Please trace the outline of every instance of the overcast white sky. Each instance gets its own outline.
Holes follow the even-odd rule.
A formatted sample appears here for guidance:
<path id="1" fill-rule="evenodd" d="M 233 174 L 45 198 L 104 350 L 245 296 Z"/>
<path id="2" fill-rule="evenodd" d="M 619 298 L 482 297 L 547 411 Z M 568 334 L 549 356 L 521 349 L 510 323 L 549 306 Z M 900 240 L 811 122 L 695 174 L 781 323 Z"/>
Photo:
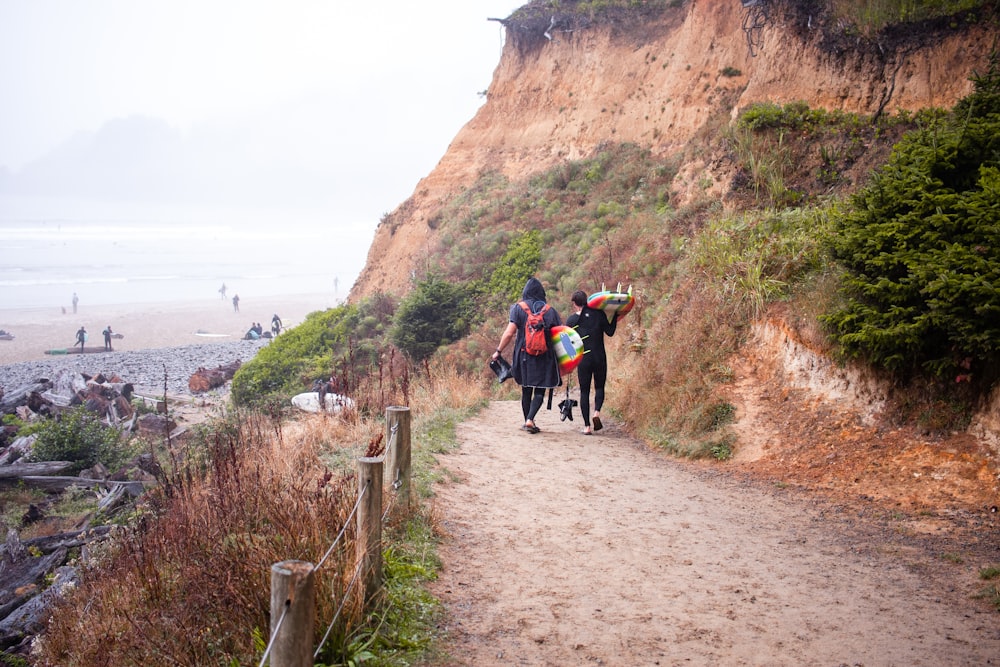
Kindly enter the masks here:
<path id="1" fill-rule="evenodd" d="M 365 195 L 371 206 L 361 214 L 388 212 L 411 194 L 419 179 L 431 171 L 459 129 L 475 114 L 499 61 L 503 39 L 501 24 L 486 19 L 506 17 L 524 3 L 505 0 L 353 0 L 0 0 L 0 166 L 16 174 L 81 132 L 96 132 L 109 120 L 137 115 L 160 119 L 184 135 L 254 137 L 239 159 L 268 161 L 314 175 L 319 183 L 336 181 L 341 192 Z M 372 173 L 381 173 L 385 187 L 372 183 Z M 352 176 L 365 179 L 365 183 L 350 183 Z"/>

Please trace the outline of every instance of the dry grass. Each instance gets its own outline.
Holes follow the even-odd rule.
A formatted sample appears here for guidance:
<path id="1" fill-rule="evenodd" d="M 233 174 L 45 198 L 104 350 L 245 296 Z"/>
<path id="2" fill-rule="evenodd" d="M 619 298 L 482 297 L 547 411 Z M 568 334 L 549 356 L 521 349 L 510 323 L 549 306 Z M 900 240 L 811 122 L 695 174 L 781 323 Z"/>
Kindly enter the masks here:
<path id="1" fill-rule="evenodd" d="M 420 381 L 414 385 L 410 404 L 413 411 L 419 415 L 432 415 L 444 408 L 465 412 L 482 405 L 489 396 L 489 391 L 496 379 L 487 369 L 487 362 L 483 361 L 482 370 L 478 375 L 472 375 L 456 368 L 444 360 L 436 360 L 427 367 L 427 373 Z M 488 360 L 488 354 L 482 358 Z"/>
<path id="2" fill-rule="evenodd" d="M 409 403 L 413 418 L 414 475 L 427 475 L 434 462 L 428 458 L 441 442 L 453 441 L 453 424 L 485 401 L 487 384 L 444 363 L 429 364 L 416 373 L 393 362 L 392 369 L 368 382 L 357 394 L 359 409 L 338 415 L 297 415 L 289 420 L 257 413 L 231 413 L 204 432 L 203 441 L 189 446 L 183 463 L 162 477 L 160 489 L 148 495 L 132 527 L 92 555 L 83 570 L 83 580 L 76 593 L 55 610 L 36 659 L 38 665 L 89 667 L 99 665 L 249 665 L 258 662 L 269 635 L 270 569 L 274 563 L 292 559 L 318 563 L 346 521 L 356 499 L 355 459 L 384 448 L 384 408 Z M 344 539 L 317 573 L 317 646 L 344 596 L 354 568 L 353 524 Z M 358 592 L 354 591 L 321 655 L 330 665 L 348 661 L 371 631 Z M 423 510 L 417 508 L 413 514 L 390 521 L 389 532 L 404 526 Z M 444 422 L 452 426 L 452 440 L 434 430 Z M 433 531 L 433 520 L 428 514 L 419 520 Z"/>
<path id="3" fill-rule="evenodd" d="M 260 658 L 263 638 L 269 636 L 269 570 L 274 563 L 294 559 L 317 563 L 345 523 L 357 493 L 349 476 L 333 476 L 319 458 L 317 446 L 304 440 L 286 441 L 273 421 L 256 413 L 234 416 L 209 434 L 205 443 L 207 470 L 178 469 L 165 478 L 158 492 L 150 494 L 133 528 L 120 532 L 115 540 L 87 563 L 78 592 L 55 610 L 36 664 L 85 667 L 100 665 L 215 665 L 252 664 Z M 322 625 L 331 621 L 352 573 L 353 547 L 348 544 L 336 549 L 317 574 L 317 618 Z M 360 600 L 354 599 L 342 615 L 328 647 L 335 656 L 361 621 Z"/>
<path id="4" fill-rule="evenodd" d="M 726 379 L 726 362 L 739 345 L 741 332 L 724 319 L 730 307 L 717 292 L 691 281 L 670 296 L 670 306 L 661 310 L 648 324 L 648 330 L 661 333 L 645 350 L 627 355 L 622 350 L 615 353 L 619 368 L 611 371 L 622 381 L 616 382 L 614 404 L 629 406 L 628 420 L 637 431 L 645 432 L 647 439 L 669 449 L 668 442 L 681 433 L 697 435 L 713 427 L 709 407 L 714 405 L 713 396 L 720 381 Z"/>

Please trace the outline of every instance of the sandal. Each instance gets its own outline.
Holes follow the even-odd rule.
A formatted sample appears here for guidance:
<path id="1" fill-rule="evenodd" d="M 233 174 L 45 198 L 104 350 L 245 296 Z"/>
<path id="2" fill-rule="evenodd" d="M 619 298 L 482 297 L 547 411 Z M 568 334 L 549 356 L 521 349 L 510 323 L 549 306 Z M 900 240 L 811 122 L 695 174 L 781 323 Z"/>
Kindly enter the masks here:
<path id="1" fill-rule="evenodd" d="M 592 421 L 593 423 L 593 431 L 600 431 L 603 427 L 600 417 L 594 416 Z"/>
<path id="2" fill-rule="evenodd" d="M 525 424 L 521 426 L 521 430 L 525 431 L 531 434 L 536 434 L 540 432 L 540 430 L 537 426 Z"/>
<path id="3" fill-rule="evenodd" d="M 588 428 L 586 429 L 582 430 L 581 433 L 586 436 L 594 435 L 593 434 L 593 432 Z"/>

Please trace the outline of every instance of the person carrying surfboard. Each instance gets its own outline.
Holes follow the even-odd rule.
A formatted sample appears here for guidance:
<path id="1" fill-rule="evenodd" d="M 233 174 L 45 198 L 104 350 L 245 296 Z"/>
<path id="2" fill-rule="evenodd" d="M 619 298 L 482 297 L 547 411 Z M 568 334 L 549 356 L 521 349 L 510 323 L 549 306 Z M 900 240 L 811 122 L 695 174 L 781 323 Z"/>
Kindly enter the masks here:
<path id="1" fill-rule="evenodd" d="M 535 418 L 542 405 L 546 389 L 554 388 L 562 384 L 556 356 L 550 345 L 541 354 L 531 354 L 526 348 L 526 328 L 531 314 L 541 314 L 544 325 L 544 336 L 548 340 L 548 330 L 561 324 L 561 319 L 556 309 L 547 304 L 545 291 L 540 281 L 533 277 L 526 282 L 521 300 L 510 307 L 509 322 L 491 359 L 495 360 L 503 354 L 503 350 L 513 339 L 514 343 L 512 373 L 515 380 L 522 388 L 521 404 L 524 420 L 521 429 L 533 434 L 541 432 L 535 423 Z"/>
<path id="2" fill-rule="evenodd" d="M 589 307 L 587 293 L 577 290 L 571 298 L 575 312 L 567 320 L 567 325 L 576 329 L 583 340 L 584 354 L 577 368 L 578 379 L 580 387 L 580 407 L 585 426 L 582 433 L 588 436 L 604 428 L 599 415 L 604 402 L 607 373 L 607 360 L 604 337 L 614 335 L 619 317 L 617 313 L 612 316 L 610 322 L 604 311 Z M 593 425 L 591 427 L 590 408 L 590 389 L 592 380 L 594 387 L 594 402 Z"/>

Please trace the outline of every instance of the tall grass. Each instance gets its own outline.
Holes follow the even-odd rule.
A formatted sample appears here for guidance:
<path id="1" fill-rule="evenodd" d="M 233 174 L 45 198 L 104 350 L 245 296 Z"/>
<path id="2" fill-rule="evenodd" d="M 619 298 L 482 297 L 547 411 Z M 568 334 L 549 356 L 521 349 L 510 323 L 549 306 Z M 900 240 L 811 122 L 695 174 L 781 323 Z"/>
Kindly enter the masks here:
<path id="1" fill-rule="evenodd" d="M 790 282 L 810 271 L 819 269 L 823 261 L 821 241 L 829 232 L 831 217 L 826 209 L 796 209 L 781 212 L 761 211 L 718 217 L 710 221 L 702 233 L 698 234 L 689 246 L 692 266 L 718 287 L 734 309 L 737 316 L 753 320 L 761 317 L 768 304 L 787 295 Z"/>
<path id="2" fill-rule="evenodd" d="M 282 421 L 281 413 L 232 412 L 206 429 L 147 496 L 132 525 L 87 559 L 79 589 L 55 609 L 36 658 L 38 666 L 93 667 L 100 665 L 250 665 L 259 662 L 270 629 L 270 565 L 293 558 L 317 564 L 347 520 L 357 495 L 353 474 L 356 457 L 383 446 L 384 421 L 354 410 L 340 415 L 313 415 Z M 409 512 L 396 505 L 386 528 L 385 588 L 379 599 L 364 607 L 357 591 L 353 591 L 320 655 L 326 665 L 366 659 L 373 664 L 408 664 L 429 646 L 434 636 L 434 605 L 419 583 L 432 575 L 437 562 L 433 546 L 434 522 L 423 504 L 435 475 L 434 454 L 454 446 L 454 425 L 484 403 L 485 385 L 447 366 L 427 365 L 412 393 L 414 484 L 418 499 Z M 345 539 L 317 572 L 316 647 L 344 597 L 354 569 L 353 525 L 349 524 Z M 372 413 L 403 398 L 398 375 L 387 371 L 359 395 Z"/>
<path id="3" fill-rule="evenodd" d="M 56 609 L 40 647 L 37 664 L 67 667 L 106 665 L 218 665 L 251 664 L 261 656 L 261 641 L 269 633 L 269 575 L 271 564 L 293 558 L 317 563 L 345 522 L 356 494 L 350 477 L 332 474 L 306 442 L 285 442 L 276 423 L 258 413 L 240 413 L 204 434 L 205 470 L 186 466 L 164 476 L 158 489 L 149 493 L 134 524 L 86 562 L 78 591 Z M 343 600 L 354 551 L 346 544 L 332 555 L 317 578 L 317 618 L 332 620 L 339 600 Z M 342 655 L 352 633 L 363 622 L 360 600 L 352 596 L 325 655 Z"/>
<path id="4" fill-rule="evenodd" d="M 990 4 L 981 0 L 834 0 L 830 3 L 833 16 L 848 21 L 857 26 L 861 33 L 871 35 L 890 24 L 916 22 L 950 15 L 967 10 L 986 6 Z"/>
<path id="5" fill-rule="evenodd" d="M 613 360 L 611 371 L 614 384 L 609 393 L 609 403 L 629 406 L 626 418 L 635 432 L 662 449 L 678 456 L 728 458 L 737 444 L 725 426 L 734 413 L 722 390 L 732 379 L 731 363 L 752 321 L 763 318 L 772 304 L 802 291 L 829 290 L 829 285 L 810 280 L 826 268 L 821 242 L 831 225 L 832 207 L 814 209 L 760 210 L 733 214 L 713 213 L 678 248 L 669 283 L 662 285 L 663 295 L 645 309 L 650 321 L 637 323 L 627 317 L 618 331 L 640 325 L 649 344 L 629 347 L 612 338 Z"/>
<path id="6" fill-rule="evenodd" d="M 731 129 L 729 133 L 738 162 L 748 174 L 757 201 L 764 201 L 774 206 L 786 205 L 793 196 L 786 187 L 786 173 L 791 170 L 792 163 L 789 151 L 785 145 L 784 132 L 778 131 L 775 136 L 758 134 L 746 127 L 736 126 Z"/>

